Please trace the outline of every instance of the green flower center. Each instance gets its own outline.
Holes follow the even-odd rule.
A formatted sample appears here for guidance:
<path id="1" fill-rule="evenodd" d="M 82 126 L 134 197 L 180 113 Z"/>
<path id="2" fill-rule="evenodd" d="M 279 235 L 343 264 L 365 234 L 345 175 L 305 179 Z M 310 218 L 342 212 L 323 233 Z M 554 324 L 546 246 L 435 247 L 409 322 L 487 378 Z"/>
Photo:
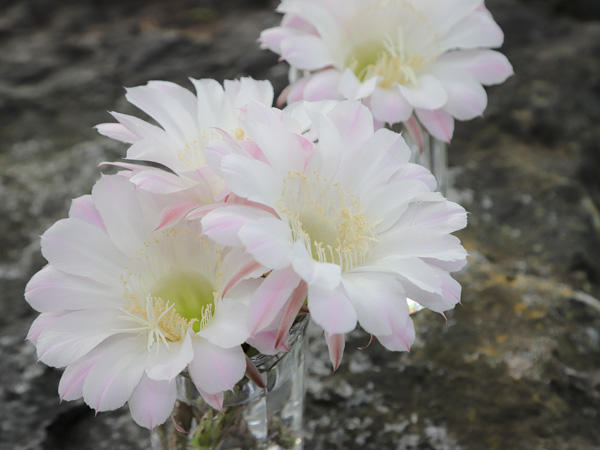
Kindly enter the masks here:
<path id="1" fill-rule="evenodd" d="M 161 299 L 163 302 L 174 305 L 174 311 L 189 322 L 193 322 L 193 328 L 196 332 L 203 328 L 214 315 L 215 301 L 215 289 L 212 283 L 205 277 L 197 273 L 176 273 L 165 278 L 158 283 L 152 291 L 152 296 Z"/>

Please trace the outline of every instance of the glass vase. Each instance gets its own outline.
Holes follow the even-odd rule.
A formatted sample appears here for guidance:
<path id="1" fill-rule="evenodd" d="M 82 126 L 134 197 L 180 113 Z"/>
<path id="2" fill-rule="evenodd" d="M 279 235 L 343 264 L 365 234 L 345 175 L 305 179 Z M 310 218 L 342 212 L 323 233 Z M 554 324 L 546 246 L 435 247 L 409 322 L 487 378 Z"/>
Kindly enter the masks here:
<path id="1" fill-rule="evenodd" d="M 222 412 L 213 409 L 205 403 L 187 374 L 180 374 L 177 379 L 178 398 L 172 415 L 164 424 L 154 429 L 151 434 L 152 450 L 227 449 L 270 449 L 303 449 L 302 435 L 305 367 L 306 330 L 309 320 L 308 314 L 299 317 L 291 329 L 288 344 L 289 352 L 282 352 L 276 355 L 257 354 L 249 358 L 262 376 L 265 387 L 261 388 L 245 376 L 232 390 L 225 393 Z"/>

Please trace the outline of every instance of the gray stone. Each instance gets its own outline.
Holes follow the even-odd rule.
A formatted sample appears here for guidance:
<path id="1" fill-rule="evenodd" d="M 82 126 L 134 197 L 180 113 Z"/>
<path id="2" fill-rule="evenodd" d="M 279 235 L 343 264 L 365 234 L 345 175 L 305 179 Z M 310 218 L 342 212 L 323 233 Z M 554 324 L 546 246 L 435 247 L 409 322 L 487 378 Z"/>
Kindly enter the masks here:
<path id="1" fill-rule="evenodd" d="M 463 303 L 444 318 L 424 311 L 415 317 L 417 340 L 410 354 L 390 353 L 376 343 L 361 351 L 369 337 L 359 331 L 351 334 L 342 366 L 332 376 L 325 345 L 317 331 L 311 341 L 306 417 L 307 449 L 600 449 L 600 337 L 600 167 L 600 25 L 595 2 L 487 0 L 487 5 L 506 32 L 505 50 L 517 72 L 505 85 L 489 88 L 489 105 L 484 118 L 458 124 L 449 157 L 455 184 L 452 193 L 470 212 L 470 226 L 459 234 L 471 254 L 470 266 L 459 276 L 463 285 Z M 225 78 L 244 74 L 271 79 L 279 91 L 285 86 L 286 69 L 274 55 L 259 50 L 255 41 L 261 29 L 279 22 L 271 8 L 275 2 L 205 0 L 102 2 L 3 1 L 0 19 L 0 220 L 0 359 L 0 449 L 146 449 L 148 432 L 134 425 L 126 409 L 96 415 L 80 402 L 59 403 L 56 391 L 60 372 L 37 363 L 33 347 L 23 340 L 35 315 L 22 298 L 26 280 L 43 265 L 37 238 L 51 223 L 66 214 L 70 198 L 85 194 L 99 175 L 96 163 L 119 158 L 124 148 L 96 135 L 91 126 L 109 119 L 106 110 L 133 111 L 123 100 L 123 88 L 159 78 L 186 84 L 187 76 Z"/>

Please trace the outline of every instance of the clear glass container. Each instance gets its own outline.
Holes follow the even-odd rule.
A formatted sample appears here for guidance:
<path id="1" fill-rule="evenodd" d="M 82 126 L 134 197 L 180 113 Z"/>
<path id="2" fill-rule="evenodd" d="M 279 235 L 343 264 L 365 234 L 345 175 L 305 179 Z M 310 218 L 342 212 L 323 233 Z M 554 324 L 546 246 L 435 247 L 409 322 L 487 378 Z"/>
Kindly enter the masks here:
<path id="1" fill-rule="evenodd" d="M 187 375 L 182 373 L 177 379 L 178 399 L 173 413 L 166 423 L 154 429 L 151 435 L 152 450 L 215 449 L 242 449 L 246 450 L 261 449 L 278 450 L 303 448 L 303 436 L 302 432 L 305 389 L 305 366 L 306 330 L 309 320 L 308 315 L 302 315 L 292 327 L 288 343 L 289 352 L 283 352 L 273 356 L 258 354 L 250 358 L 260 373 L 265 385 L 264 390 L 245 377 L 229 392 L 224 395 L 223 412 L 216 411 L 206 404 Z"/>

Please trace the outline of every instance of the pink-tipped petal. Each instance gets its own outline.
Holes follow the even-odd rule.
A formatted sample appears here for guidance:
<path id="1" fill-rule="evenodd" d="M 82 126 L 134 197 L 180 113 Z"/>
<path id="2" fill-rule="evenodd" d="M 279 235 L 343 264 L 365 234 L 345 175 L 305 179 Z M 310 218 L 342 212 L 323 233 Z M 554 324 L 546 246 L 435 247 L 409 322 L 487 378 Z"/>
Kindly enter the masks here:
<path id="1" fill-rule="evenodd" d="M 271 217 L 266 217 L 253 221 L 249 222 L 240 229 L 238 235 L 247 252 L 251 254 L 260 264 L 273 269 L 281 269 L 290 265 L 291 235 L 289 226 L 281 220 Z"/>
<path id="2" fill-rule="evenodd" d="M 324 289 L 310 285 L 308 292 L 308 306 L 313 320 L 326 331 L 332 334 L 340 334 L 350 332 L 355 328 L 357 320 L 356 312 L 354 308 L 341 287 L 331 290 Z"/>
<path id="3" fill-rule="evenodd" d="M 103 123 L 95 126 L 96 130 L 101 134 L 112 139 L 127 143 L 133 143 L 140 139 L 123 125 L 119 123 Z"/>
<path id="4" fill-rule="evenodd" d="M 409 102 L 394 88 L 388 89 L 376 88 L 373 93 L 370 99 L 370 103 L 374 118 L 390 124 L 406 121 L 411 116 L 413 109 Z"/>
<path id="5" fill-rule="evenodd" d="M 144 372 L 144 362 L 146 355 L 142 350 L 144 346 L 143 338 L 135 337 L 120 339 L 116 338 L 104 347 L 97 361 L 91 369 L 85 380 L 82 391 L 85 403 L 97 411 L 103 411 L 112 410 L 123 406 L 130 397 L 138 384 Z"/>
<path id="6" fill-rule="evenodd" d="M 223 414 L 223 400 L 224 396 L 223 392 L 219 392 L 214 394 L 210 394 L 200 389 L 197 389 L 206 403 L 213 408 L 218 410 Z"/>
<path id="7" fill-rule="evenodd" d="M 200 206 L 194 201 L 183 201 L 183 202 L 172 204 L 168 206 L 162 211 L 161 216 L 160 222 L 155 229 L 155 231 L 163 228 L 170 227 L 178 223 L 189 213 Z"/>
<path id="8" fill-rule="evenodd" d="M 282 270 L 277 270 L 270 273 L 255 293 L 250 303 L 250 327 L 252 335 L 268 326 L 278 314 L 285 305 L 293 291 L 298 285 L 300 279 L 296 273 L 290 267 Z"/>
<path id="9" fill-rule="evenodd" d="M 85 356 L 73 364 L 69 365 L 65 370 L 60 380 L 58 390 L 61 401 L 65 400 L 69 401 L 79 399 L 83 394 L 82 390 L 86 378 L 88 374 L 97 361 L 99 356 L 98 352 L 93 352 Z"/>
<path id="10" fill-rule="evenodd" d="M 246 354 L 246 376 L 256 384 L 260 388 L 265 388 L 266 386 L 262 377 L 260 373 L 249 357 Z"/>
<path id="11" fill-rule="evenodd" d="M 422 152 L 423 148 L 423 135 L 420 127 L 415 117 L 411 116 L 408 120 L 404 122 L 405 125 L 410 135 L 413 140 L 417 145 L 420 152 Z"/>
<path id="12" fill-rule="evenodd" d="M 327 343 L 329 356 L 331 362 L 333 367 L 334 372 L 338 369 L 342 359 L 345 345 L 345 338 L 344 334 L 332 334 L 325 332 L 325 338 Z"/>
<path id="13" fill-rule="evenodd" d="M 276 348 L 285 343 L 289 331 L 300 309 L 303 305 L 306 299 L 307 291 L 307 284 L 302 280 L 293 292 L 289 301 L 284 310 L 283 316 L 278 330 L 275 345 Z"/>
<path id="14" fill-rule="evenodd" d="M 74 199 L 73 198 L 69 212 L 69 217 L 80 219 L 105 231 L 107 230 L 98 211 L 93 202 L 91 195 L 85 195 Z"/>
<path id="15" fill-rule="evenodd" d="M 231 348 L 226 349 L 215 345 L 205 339 L 199 338 L 193 339 L 194 357 L 189 366 L 189 373 L 195 385 L 199 390 L 208 394 L 218 394 L 224 391 L 232 389 L 235 384 L 244 376 L 246 369 L 246 364 L 244 352 L 239 345 Z"/>
<path id="16" fill-rule="evenodd" d="M 155 427 L 165 422 L 171 414 L 175 404 L 177 393 L 176 384 L 174 380 L 170 381 L 159 381 L 153 380 L 144 375 L 137 386 L 134 390 L 131 397 L 128 402 L 130 411 L 133 419 L 138 425 L 152 430 Z"/>
<path id="17" fill-rule="evenodd" d="M 243 245 L 238 236 L 240 229 L 250 222 L 262 218 L 270 216 L 267 212 L 261 209 L 246 205 L 228 205 L 214 210 L 205 215 L 202 219 L 202 225 L 203 233 L 216 242 L 222 245 L 235 246 Z"/>
<path id="18" fill-rule="evenodd" d="M 263 266 L 254 261 L 250 261 L 231 277 L 223 289 L 222 298 L 229 292 L 229 290 L 236 286 L 240 281 L 244 279 L 251 274 L 255 273 L 259 269 Z"/>
<path id="19" fill-rule="evenodd" d="M 417 109 L 416 114 L 419 120 L 427 130 L 430 133 L 435 137 L 445 142 L 450 142 L 452 138 L 454 129 L 454 120 L 450 114 L 441 109 L 433 110 Z"/>

